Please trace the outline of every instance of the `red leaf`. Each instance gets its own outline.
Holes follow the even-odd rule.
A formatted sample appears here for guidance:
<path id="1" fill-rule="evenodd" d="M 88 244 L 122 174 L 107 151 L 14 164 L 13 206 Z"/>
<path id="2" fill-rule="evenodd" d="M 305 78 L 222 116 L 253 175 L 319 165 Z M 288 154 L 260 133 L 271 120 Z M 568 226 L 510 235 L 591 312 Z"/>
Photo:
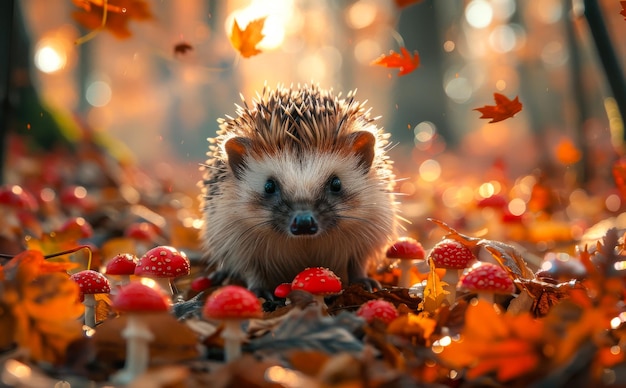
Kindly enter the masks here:
<path id="1" fill-rule="evenodd" d="M 419 67 L 420 59 L 418 52 L 414 51 L 412 55 L 405 47 L 401 47 L 401 54 L 397 53 L 392 50 L 389 55 L 382 55 L 371 63 L 371 65 L 377 65 L 392 68 L 399 68 L 400 70 L 398 76 L 406 75 Z"/>
<path id="2" fill-rule="evenodd" d="M 624 16 L 624 17 L 626 21 L 626 1 L 620 1 L 621 7 L 622 5 L 622 10 L 620 12 L 621 15 Z"/>
<path id="3" fill-rule="evenodd" d="M 494 93 L 494 97 L 496 104 L 495 106 L 487 105 L 483 107 L 474 109 L 478 111 L 483 115 L 479 118 L 490 119 L 489 123 L 493 123 L 501 121 L 514 116 L 514 115 L 522 110 L 522 106 L 517 95 L 514 100 L 510 100 L 505 96 L 498 93 Z"/>

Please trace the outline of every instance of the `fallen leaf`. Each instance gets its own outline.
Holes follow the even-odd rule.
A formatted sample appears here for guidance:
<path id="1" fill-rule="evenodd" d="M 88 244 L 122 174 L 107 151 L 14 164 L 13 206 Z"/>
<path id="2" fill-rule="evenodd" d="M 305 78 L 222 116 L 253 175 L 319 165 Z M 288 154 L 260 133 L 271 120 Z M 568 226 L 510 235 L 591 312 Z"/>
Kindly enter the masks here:
<path id="1" fill-rule="evenodd" d="M 505 96 L 498 93 L 494 93 L 494 97 L 496 104 L 495 106 L 489 105 L 485 105 L 484 107 L 473 109 L 478 111 L 482 114 L 480 118 L 483 119 L 491 119 L 488 123 L 493 123 L 505 120 L 505 119 L 513 117 L 514 115 L 522 110 L 522 106 L 517 95 L 514 100 L 510 100 Z"/>
<path id="2" fill-rule="evenodd" d="M 261 53 L 261 50 L 256 48 L 257 44 L 264 38 L 263 30 L 266 17 L 264 17 L 251 21 L 243 31 L 235 19 L 233 25 L 230 40 L 233 47 L 245 58 L 247 58 Z"/>
<path id="3" fill-rule="evenodd" d="M 403 76 L 413 71 L 419 67 L 420 59 L 418 52 L 414 51 L 412 55 L 405 47 L 401 47 L 401 54 L 397 53 L 392 50 L 389 55 L 383 55 L 371 62 L 371 65 L 377 65 L 389 68 L 399 68 L 398 76 Z"/>

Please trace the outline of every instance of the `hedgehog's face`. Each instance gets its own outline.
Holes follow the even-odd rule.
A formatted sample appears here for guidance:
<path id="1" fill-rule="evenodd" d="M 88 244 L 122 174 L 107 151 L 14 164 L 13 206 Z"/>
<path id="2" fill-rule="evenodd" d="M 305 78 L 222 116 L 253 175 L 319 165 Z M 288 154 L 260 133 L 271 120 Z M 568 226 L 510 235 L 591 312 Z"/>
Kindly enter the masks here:
<path id="1" fill-rule="evenodd" d="M 372 178 L 369 170 L 371 159 L 364 164 L 363 155 L 357 152 L 351 153 L 332 151 L 321 153 L 315 149 L 305 153 L 292 150 L 255 158 L 246 153 L 238 162 L 242 165 L 231 166 L 238 182 L 239 191 L 244 203 L 250 204 L 248 211 L 241 221 L 248 227 L 258 228 L 296 238 L 310 238 L 332 233 L 343 222 L 369 222 L 367 212 L 363 213 L 363 194 L 371 192 Z M 229 152 L 229 163 L 237 158 L 239 154 L 232 158 Z"/>

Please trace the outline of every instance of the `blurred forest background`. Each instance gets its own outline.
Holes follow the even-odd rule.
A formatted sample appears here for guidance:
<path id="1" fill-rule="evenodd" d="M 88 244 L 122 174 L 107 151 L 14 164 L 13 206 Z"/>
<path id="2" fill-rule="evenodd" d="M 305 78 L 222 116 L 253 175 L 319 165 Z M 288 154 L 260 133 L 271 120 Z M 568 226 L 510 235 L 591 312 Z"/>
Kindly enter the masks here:
<path id="1" fill-rule="evenodd" d="M 427 215 L 438 206 L 445 206 L 453 217 L 471 201 L 500 193 L 509 200 L 509 210 L 518 216 L 529 209 L 532 188 L 539 182 L 550 182 L 570 204 L 583 197 L 599 196 L 600 217 L 624 208 L 610 172 L 614 163 L 622 154 L 623 130 L 616 90 L 623 87 L 624 67 L 608 75 L 600 54 L 612 51 L 614 63 L 626 63 L 626 25 L 619 1 L 515 0 L 430 0 L 407 2 L 388 0 L 321 1 L 301 0 L 162 1 L 120 0 L 109 4 L 128 7 L 127 30 L 105 29 L 79 46 L 74 41 L 90 32 L 71 15 L 102 4 L 102 0 L 6 0 L 1 3 L 3 108 L 2 125 L 6 148 L 4 181 L 18 183 L 27 166 L 16 162 L 14 138 L 26 139 L 25 149 L 42 153 L 56 148 L 59 142 L 79 143 L 90 135 L 103 139 L 112 155 L 168 182 L 185 192 L 194 193 L 207 147 L 206 138 L 215 135 L 217 118 L 233 114 L 242 94 L 248 101 L 265 86 L 314 82 L 344 94 L 358 88 L 357 99 L 367 100 L 380 125 L 391 133 L 398 178 L 405 178 L 399 185 L 409 218 Z M 242 58 L 228 42 L 234 18 L 241 26 L 266 15 L 264 39 L 259 46 L 260 55 Z M 524 109 L 514 117 L 494 124 L 482 119 L 475 108 L 492 105 L 495 92 L 520 99 Z M 397 76 L 397 70 L 371 65 L 373 59 L 403 47 L 420 52 L 420 66 L 408 75 Z M 598 9 L 607 47 L 599 47 L 588 22 L 589 4 Z M 570 219 L 581 214 L 569 212 Z"/>

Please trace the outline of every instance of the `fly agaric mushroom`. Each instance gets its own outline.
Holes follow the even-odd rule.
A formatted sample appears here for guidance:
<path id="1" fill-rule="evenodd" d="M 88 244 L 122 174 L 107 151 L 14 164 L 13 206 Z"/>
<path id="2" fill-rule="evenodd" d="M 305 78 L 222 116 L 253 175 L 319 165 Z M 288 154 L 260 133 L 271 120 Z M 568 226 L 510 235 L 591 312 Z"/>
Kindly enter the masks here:
<path id="1" fill-rule="evenodd" d="M 287 297 L 292 290 L 292 284 L 290 283 L 281 283 L 276 287 L 274 291 L 274 295 L 279 298 L 287 298 Z"/>
<path id="2" fill-rule="evenodd" d="M 80 240 L 88 238 L 93 236 L 93 229 L 91 225 L 82 217 L 72 217 L 62 224 L 58 230 L 58 233 L 61 233 L 65 238 L 70 239 Z"/>
<path id="3" fill-rule="evenodd" d="M 36 200 L 33 195 L 18 185 L 8 185 L 0 188 L 0 217 L 3 221 L 0 230 L 0 234 L 4 235 L 8 238 L 13 239 L 16 235 L 15 231 L 21 229 L 20 213 L 28 213 L 32 214 L 38 210 L 38 205 Z"/>
<path id="4" fill-rule="evenodd" d="M 124 231 L 124 236 L 125 236 L 133 240 L 135 244 L 135 253 L 137 256 L 141 256 L 146 253 L 149 249 L 155 245 L 159 237 L 159 231 L 157 226 L 148 222 L 135 222 L 128 225 Z"/>
<path id="5" fill-rule="evenodd" d="M 425 257 L 425 253 L 424 249 L 420 243 L 414 239 L 409 237 L 404 237 L 399 239 L 392 245 L 388 249 L 386 253 L 386 257 L 392 259 L 399 259 L 400 277 L 398 283 L 398 287 L 406 288 L 410 288 L 410 280 L 411 268 L 414 260 L 423 260 Z"/>
<path id="6" fill-rule="evenodd" d="M 366 322 L 371 323 L 376 320 L 381 320 L 386 326 L 399 316 L 399 314 L 395 306 L 391 303 L 384 300 L 370 300 L 365 303 L 357 310 L 356 315 L 364 318 Z"/>
<path id="7" fill-rule="evenodd" d="M 293 280 L 291 284 L 292 290 L 300 290 L 308 292 L 312 294 L 318 305 L 321 308 L 325 306 L 324 297 L 327 296 L 336 294 L 340 292 L 342 288 L 341 280 L 334 272 L 327 268 L 321 267 L 314 267 L 312 268 L 307 268 L 298 274 Z"/>
<path id="8" fill-rule="evenodd" d="M 260 318 L 262 315 L 261 303 L 253 293 L 243 287 L 234 285 L 227 285 L 213 292 L 207 299 L 203 308 L 203 317 L 221 320 L 224 324 L 224 328 L 221 335 L 224 340 L 225 361 L 229 362 L 241 356 L 241 343 L 246 336 L 241 327 L 242 321 L 252 318 Z"/>
<path id="9" fill-rule="evenodd" d="M 112 304 L 112 308 L 127 315 L 127 324 L 121 334 L 127 340 L 126 361 L 124 368 L 113 376 L 112 380 L 116 383 L 127 384 L 132 381 L 146 370 L 149 362 L 149 343 L 155 338 L 142 318 L 142 314 L 168 311 L 171 302 L 160 290 L 138 282 L 132 282 L 120 288 Z"/>
<path id="10" fill-rule="evenodd" d="M 477 262 L 461 276 L 459 283 L 459 287 L 469 292 L 476 293 L 478 298 L 494 304 L 494 294 L 511 294 L 516 290 L 512 280 L 504 269 L 498 265 L 486 262 Z"/>
<path id="11" fill-rule="evenodd" d="M 452 239 L 443 239 L 434 246 L 430 252 L 430 256 L 436 268 L 443 268 L 447 271 L 441 280 L 448 285 L 444 287 L 450 293 L 446 295 L 448 302 L 453 305 L 456 299 L 456 286 L 463 269 L 467 268 L 470 262 L 475 261 L 476 258 L 470 249 L 459 241 Z"/>
<path id="12" fill-rule="evenodd" d="M 170 246 L 157 246 L 147 251 L 139 260 L 135 269 L 135 275 L 153 279 L 162 289 L 170 295 L 173 295 L 171 279 L 190 274 L 190 263 L 186 256 L 181 252 Z"/>
<path id="13" fill-rule="evenodd" d="M 96 303 L 94 295 L 107 293 L 111 292 L 109 280 L 102 273 L 92 270 L 83 270 L 71 275 L 70 278 L 78 284 L 80 291 L 81 298 L 85 307 L 84 318 L 84 324 L 92 328 L 94 328 L 96 324 L 95 319 L 95 310 L 94 310 Z"/>
<path id="14" fill-rule="evenodd" d="M 105 273 L 109 275 L 119 276 L 121 279 L 119 283 L 122 286 L 128 284 L 130 281 L 130 275 L 134 275 L 138 259 L 135 255 L 128 253 L 122 253 L 118 254 L 108 261 L 106 266 Z"/>

